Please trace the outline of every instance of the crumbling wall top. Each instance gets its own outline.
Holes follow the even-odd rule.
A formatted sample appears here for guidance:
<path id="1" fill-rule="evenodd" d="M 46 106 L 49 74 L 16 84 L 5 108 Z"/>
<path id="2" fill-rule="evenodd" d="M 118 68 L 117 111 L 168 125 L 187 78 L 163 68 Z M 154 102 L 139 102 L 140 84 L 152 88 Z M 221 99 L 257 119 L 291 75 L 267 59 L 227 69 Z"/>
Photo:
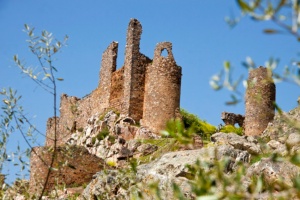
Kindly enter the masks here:
<path id="1" fill-rule="evenodd" d="M 175 61 L 173 56 L 172 49 L 172 43 L 170 42 L 162 42 L 157 44 L 154 52 L 154 60 L 155 60 L 160 57 L 163 57 L 162 54 L 163 51 L 166 50 L 168 54 L 166 57 L 168 59 L 173 60 Z"/>

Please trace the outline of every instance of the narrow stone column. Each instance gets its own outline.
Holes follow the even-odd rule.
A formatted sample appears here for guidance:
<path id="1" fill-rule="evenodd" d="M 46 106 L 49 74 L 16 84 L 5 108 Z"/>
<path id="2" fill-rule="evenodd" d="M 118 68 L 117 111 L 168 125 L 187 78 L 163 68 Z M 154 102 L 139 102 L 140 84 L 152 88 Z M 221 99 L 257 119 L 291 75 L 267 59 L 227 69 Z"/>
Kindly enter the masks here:
<path id="1" fill-rule="evenodd" d="M 276 88 L 272 78 L 272 72 L 266 68 L 262 67 L 253 70 L 249 72 L 248 87 L 246 91 L 245 100 L 245 105 L 246 109 L 244 125 L 245 125 L 245 135 L 252 136 L 261 135 L 266 128 L 269 122 L 273 120 L 275 112 L 275 104 L 274 106 L 275 98 Z"/>

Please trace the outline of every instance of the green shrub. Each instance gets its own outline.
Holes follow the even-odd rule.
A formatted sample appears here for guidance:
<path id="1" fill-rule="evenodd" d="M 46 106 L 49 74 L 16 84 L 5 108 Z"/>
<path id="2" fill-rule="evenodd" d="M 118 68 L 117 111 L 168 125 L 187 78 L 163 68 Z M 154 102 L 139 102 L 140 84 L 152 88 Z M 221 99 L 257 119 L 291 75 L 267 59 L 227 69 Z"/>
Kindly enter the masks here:
<path id="1" fill-rule="evenodd" d="M 239 135 L 243 135 L 243 128 L 241 127 L 236 127 L 232 125 L 227 125 L 223 127 L 220 129 L 220 132 L 227 133 L 235 133 Z"/>
<path id="2" fill-rule="evenodd" d="M 99 141 L 103 140 L 105 137 L 109 135 L 109 131 L 107 127 L 106 128 L 99 132 L 96 137 Z"/>
<path id="3" fill-rule="evenodd" d="M 84 128 L 81 127 L 77 129 L 79 132 L 83 132 Z"/>
<path id="4" fill-rule="evenodd" d="M 195 115 L 190 113 L 187 111 L 183 109 L 180 110 L 180 111 L 182 118 L 183 123 L 185 128 L 187 129 L 192 128 L 194 132 L 202 136 L 203 139 L 207 139 L 211 136 L 210 135 L 216 132 L 216 127 L 210 124 L 203 120 L 199 119 L 199 117 Z"/>

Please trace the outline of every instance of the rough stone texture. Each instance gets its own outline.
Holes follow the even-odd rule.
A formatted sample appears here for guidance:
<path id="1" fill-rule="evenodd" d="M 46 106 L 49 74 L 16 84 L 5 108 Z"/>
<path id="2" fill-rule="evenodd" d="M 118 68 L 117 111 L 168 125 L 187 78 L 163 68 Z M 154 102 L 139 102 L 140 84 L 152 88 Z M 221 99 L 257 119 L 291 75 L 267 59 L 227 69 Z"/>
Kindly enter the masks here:
<path id="1" fill-rule="evenodd" d="M 285 187 L 289 187 L 293 186 L 293 178 L 294 178 L 300 174 L 300 168 L 295 165 L 294 165 L 287 161 L 274 161 L 273 162 L 271 158 L 265 158 L 249 167 L 247 170 L 246 176 L 250 178 L 254 176 L 255 177 L 263 176 L 264 180 L 266 181 L 266 185 L 274 185 L 278 184 L 276 189 L 278 191 L 282 190 L 283 188 L 279 185 L 284 185 Z"/>
<path id="2" fill-rule="evenodd" d="M 57 125 L 56 124 L 57 132 L 59 132 L 59 127 L 60 123 L 59 122 L 60 118 L 58 117 L 52 117 L 47 120 L 46 131 L 46 137 L 45 146 L 52 146 L 54 144 L 55 136 L 54 137 L 55 129 L 55 122 Z M 57 137 L 60 137 L 60 134 L 57 134 Z"/>
<path id="3" fill-rule="evenodd" d="M 97 172 L 104 169 L 106 167 L 102 159 L 90 154 L 84 147 L 74 146 L 61 146 L 57 148 L 57 157 L 55 158 L 53 166 L 54 170 L 51 171 L 47 186 L 46 187 L 46 191 L 51 191 L 57 185 L 61 185 L 65 184 L 66 187 L 74 185 L 81 185 L 85 183 L 89 183 L 91 180 L 93 175 Z M 30 174 L 30 185 L 29 183 L 30 192 L 34 194 L 38 194 L 41 190 L 48 172 L 51 160 L 51 154 L 48 147 L 34 147 L 31 153 Z"/>
<path id="4" fill-rule="evenodd" d="M 109 102 L 109 107 L 115 108 L 117 110 L 122 110 L 123 106 L 124 92 L 124 67 L 122 67 L 122 68 L 114 72 L 112 76 L 111 83 L 111 92 Z"/>
<path id="5" fill-rule="evenodd" d="M 221 117 L 221 118 L 225 124 L 226 125 L 233 125 L 233 126 L 237 123 L 240 127 L 244 127 L 244 121 L 245 117 L 243 115 L 232 113 L 226 112 L 222 112 Z"/>
<path id="6" fill-rule="evenodd" d="M 234 133 L 226 133 L 218 132 L 220 133 L 216 133 L 211 136 L 211 141 L 219 145 L 225 144 L 230 145 L 236 149 L 243 150 L 247 151 L 248 153 L 256 155 L 260 153 L 261 153 L 261 148 L 257 141 L 254 137 L 250 136 L 240 136 Z"/>
<path id="7" fill-rule="evenodd" d="M 276 114 L 273 121 L 268 124 L 268 126 L 263 133 L 262 137 L 266 139 L 280 141 L 278 142 L 285 143 L 290 134 L 299 132 L 300 116 L 300 106 L 299 106 L 294 109 L 286 113 L 284 112 L 280 113 L 282 114 L 276 113 Z"/>
<path id="8" fill-rule="evenodd" d="M 116 42 L 112 42 L 104 53 L 103 52 L 102 58 L 100 74 L 99 86 L 99 91 L 101 94 L 99 101 L 101 102 L 99 102 L 104 108 L 108 108 L 110 105 L 110 96 L 114 88 L 113 87 L 111 83 L 112 77 L 112 73 L 116 71 L 117 54 L 118 48 L 118 43 Z"/>
<path id="9" fill-rule="evenodd" d="M 95 175 L 95 179 L 94 179 L 90 182 L 82 193 L 79 197 L 78 200 L 87 200 L 85 199 L 92 200 L 104 199 L 111 200 L 131 200 L 129 190 L 128 190 L 131 183 L 129 182 L 133 182 L 136 181 L 133 176 L 130 176 L 133 174 L 128 174 L 120 173 L 120 171 L 116 170 L 108 170 L 105 172 L 100 172 Z"/>
<path id="10" fill-rule="evenodd" d="M 213 163 L 216 158 L 218 160 L 227 158 L 231 159 L 226 169 L 226 172 L 234 170 L 238 162 L 249 162 L 250 156 L 246 151 L 237 150 L 228 145 L 222 145 L 217 147 L 210 147 L 198 150 L 193 150 L 173 152 L 165 154 L 160 158 L 150 163 L 138 166 L 136 173 L 121 173 L 115 170 L 109 170 L 106 172 L 101 172 L 96 175 L 94 180 L 86 187 L 80 199 L 96 199 L 96 197 L 103 199 L 131 199 L 132 195 L 134 195 L 137 190 L 142 189 L 144 195 L 146 195 L 143 199 L 155 199 L 155 197 L 147 194 L 147 188 L 138 188 L 138 183 L 147 184 L 158 181 L 158 186 L 161 190 L 161 194 L 164 199 L 173 199 L 172 182 L 175 182 L 181 189 L 188 199 L 192 199 L 191 189 L 188 183 L 190 181 L 185 177 L 188 173 L 186 165 L 190 164 L 195 164 L 197 160 L 210 163 L 206 165 L 202 167 L 213 167 Z"/>
<path id="11" fill-rule="evenodd" d="M 283 144 L 278 141 L 274 140 L 270 140 L 267 144 L 268 150 L 267 148 L 267 152 L 274 153 L 278 154 L 282 156 L 286 156 L 288 153 L 288 151 L 285 144 Z"/>
<path id="12" fill-rule="evenodd" d="M 140 120 L 143 115 L 143 108 L 145 77 L 146 67 L 151 61 L 149 58 L 140 53 L 140 42 L 142 31 L 142 27 L 140 23 L 137 19 L 131 19 L 128 27 L 127 34 L 125 54 L 124 71 L 124 82 L 129 84 L 124 84 L 124 100 L 123 104 L 124 106 L 122 111 L 130 116 L 136 120 Z"/>
<path id="13" fill-rule="evenodd" d="M 172 118 L 176 118 L 180 105 L 180 99 L 181 75 L 181 67 L 177 66 L 172 53 L 172 44 L 168 42 L 158 43 L 155 50 L 153 62 L 147 69 L 146 78 L 145 92 L 144 105 L 144 109 L 142 125 L 149 127 L 151 131 L 157 132 L 164 129 L 167 121 Z M 164 49 L 169 53 L 166 57 L 162 56 L 161 54 Z"/>
<path id="14" fill-rule="evenodd" d="M 91 154 L 103 159 L 107 162 L 115 164 L 115 166 L 120 166 L 124 164 L 123 160 L 127 160 L 129 158 L 133 156 L 138 157 L 142 155 L 146 155 L 151 153 L 157 150 L 157 146 L 148 144 L 143 147 L 138 148 L 141 144 L 137 145 L 133 144 L 137 139 L 141 139 L 158 138 L 154 133 L 144 127 L 138 127 L 134 126 L 135 122 L 132 118 L 121 115 L 119 116 L 113 111 L 109 111 L 103 118 L 103 120 L 99 120 L 97 115 L 91 116 L 88 120 L 88 125 L 84 128 L 82 132 L 76 132 L 72 134 L 67 143 L 71 145 L 76 145 L 85 147 Z M 107 135 L 98 136 L 105 131 Z M 140 134 L 135 134 L 138 132 Z"/>
<path id="15" fill-rule="evenodd" d="M 245 135 L 261 135 L 267 127 L 269 122 L 273 120 L 275 112 L 275 104 L 274 106 L 275 99 L 275 95 L 276 89 L 272 79 L 271 71 L 266 68 L 260 67 L 249 72 L 248 87 L 246 91 L 245 100 L 246 113 L 245 116 Z"/>
<path id="16" fill-rule="evenodd" d="M 288 154 L 288 150 L 290 150 L 290 153 L 296 153 L 300 151 L 300 136 L 299 132 L 300 116 L 300 106 L 286 113 L 284 112 L 280 113 L 276 113 L 273 121 L 268 124 L 268 126 L 263 133 L 262 139 L 268 142 L 267 145 L 268 149 L 266 150 L 270 153 L 276 153 L 280 155 L 284 156 Z"/>
<path id="17" fill-rule="evenodd" d="M 102 56 L 100 75 L 100 79 L 98 87 L 88 95 L 82 98 L 72 97 L 65 94 L 61 95 L 60 116 L 57 120 L 57 145 L 64 145 L 65 143 L 76 130 L 81 129 L 87 125 L 87 119 L 91 116 L 96 114 L 101 115 L 113 108 L 125 116 L 129 116 L 137 122 L 144 118 L 143 123 L 151 130 L 157 132 L 164 128 L 166 121 L 177 116 L 179 108 L 180 98 L 181 68 L 177 66 L 172 54 L 172 45 L 168 42 L 161 43 L 157 45 L 153 61 L 140 52 L 140 42 L 142 31 L 142 27 L 140 23 L 137 19 L 131 19 L 128 25 L 124 66 L 120 69 L 116 71 L 116 63 L 118 47 L 118 42 L 112 42 L 104 52 Z M 46 146 L 53 145 L 54 137 L 54 118 L 48 120 Z M 165 58 L 159 54 L 165 49 L 168 51 L 168 56 Z"/>

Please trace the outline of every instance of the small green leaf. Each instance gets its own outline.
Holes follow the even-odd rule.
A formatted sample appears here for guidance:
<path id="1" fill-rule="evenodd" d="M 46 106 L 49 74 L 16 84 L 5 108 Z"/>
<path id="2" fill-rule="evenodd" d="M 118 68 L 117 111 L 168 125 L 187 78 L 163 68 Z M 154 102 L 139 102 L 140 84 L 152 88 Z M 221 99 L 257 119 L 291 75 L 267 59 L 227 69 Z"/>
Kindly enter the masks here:
<path id="1" fill-rule="evenodd" d="M 30 29 L 28 25 L 26 24 L 24 24 L 26 30 L 29 30 Z"/>
<path id="2" fill-rule="evenodd" d="M 56 68 L 52 66 L 52 68 L 56 73 L 57 71 L 57 69 Z"/>
<path id="3" fill-rule="evenodd" d="M 19 122 L 23 124 L 24 123 L 22 119 L 21 118 L 17 119 L 19 120 Z"/>
<path id="4" fill-rule="evenodd" d="M 230 62 L 228 61 L 224 61 L 224 65 L 223 63 L 224 67 L 224 69 L 227 71 L 231 70 L 230 69 Z"/>
<path id="5" fill-rule="evenodd" d="M 18 60 L 18 56 L 16 55 L 15 54 L 13 58 L 15 62 Z"/>
<path id="6" fill-rule="evenodd" d="M 58 81 L 63 81 L 65 79 L 61 78 L 57 78 Z"/>
<path id="7" fill-rule="evenodd" d="M 237 0 L 237 2 L 240 8 L 244 11 L 248 12 L 252 12 L 253 10 L 247 3 L 242 0 Z"/>

